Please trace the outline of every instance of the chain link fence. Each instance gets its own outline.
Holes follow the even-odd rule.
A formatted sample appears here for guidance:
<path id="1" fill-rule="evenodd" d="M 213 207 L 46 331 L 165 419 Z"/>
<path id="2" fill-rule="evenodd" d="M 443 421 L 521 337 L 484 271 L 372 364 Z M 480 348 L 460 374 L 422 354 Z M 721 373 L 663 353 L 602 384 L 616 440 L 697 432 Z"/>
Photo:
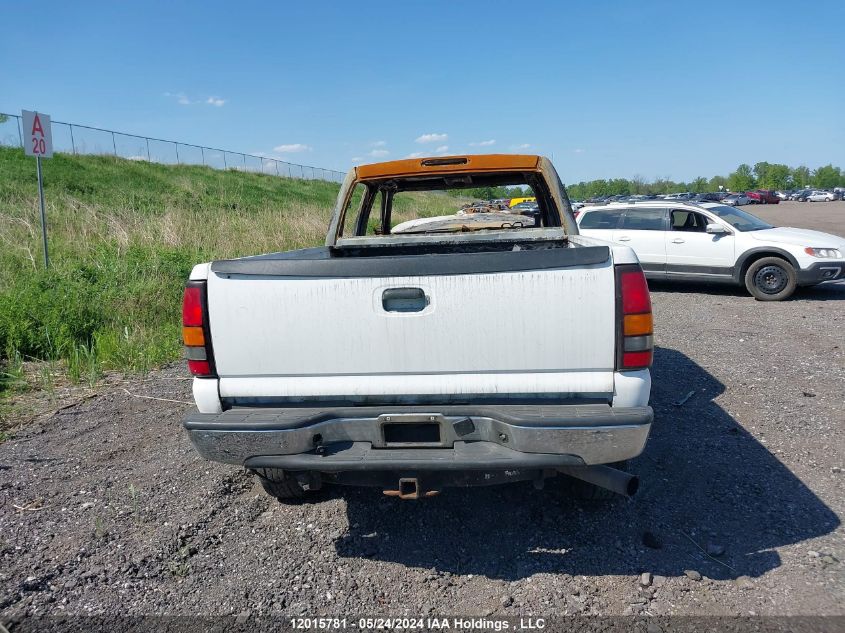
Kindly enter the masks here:
<path id="1" fill-rule="evenodd" d="M 113 155 L 131 160 L 139 160 L 167 164 L 203 165 L 218 169 L 232 169 L 274 175 L 279 177 L 342 182 L 346 174 L 339 171 L 292 163 L 262 156 L 131 134 L 83 125 L 52 121 L 54 151 L 78 154 Z M 0 146 L 24 147 L 20 115 L 0 113 Z"/>

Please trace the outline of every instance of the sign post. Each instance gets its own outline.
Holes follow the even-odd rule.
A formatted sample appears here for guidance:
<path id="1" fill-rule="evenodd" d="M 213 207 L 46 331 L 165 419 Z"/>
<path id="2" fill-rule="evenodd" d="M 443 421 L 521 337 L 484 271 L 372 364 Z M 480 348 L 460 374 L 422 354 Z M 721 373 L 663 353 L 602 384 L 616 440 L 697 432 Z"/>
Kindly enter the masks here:
<path id="1" fill-rule="evenodd" d="M 45 206 L 43 188 L 42 166 L 41 162 L 42 158 L 50 158 L 53 154 L 52 132 L 50 116 L 42 113 L 22 110 L 22 120 L 25 155 L 36 156 L 37 175 L 39 194 L 40 213 L 44 253 L 45 268 L 49 268 L 49 262 Z"/>

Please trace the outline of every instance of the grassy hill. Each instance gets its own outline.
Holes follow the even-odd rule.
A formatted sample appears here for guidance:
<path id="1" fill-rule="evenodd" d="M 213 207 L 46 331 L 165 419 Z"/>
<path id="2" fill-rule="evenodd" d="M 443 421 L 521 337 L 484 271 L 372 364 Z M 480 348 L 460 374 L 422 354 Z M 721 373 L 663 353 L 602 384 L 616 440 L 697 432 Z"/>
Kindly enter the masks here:
<path id="1" fill-rule="evenodd" d="M 99 156 L 58 155 L 43 163 L 51 264 L 50 271 L 43 270 L 35 163 L 18 149 L 0 147 L 0 359 L 5 359 L 6 378 L 23 359 L 65 360 L 72 379 L 108 368 L 140 370 L 180 357 L 180 304 L 183 284 L 193 265 L 199 262 L 321 244 L 339 187 L 331 182 L 283 179 L 274 176 L 193 166 L 171 166 Z M 456 199 L 439 196 L 435 206 L 454 212 Z"/>

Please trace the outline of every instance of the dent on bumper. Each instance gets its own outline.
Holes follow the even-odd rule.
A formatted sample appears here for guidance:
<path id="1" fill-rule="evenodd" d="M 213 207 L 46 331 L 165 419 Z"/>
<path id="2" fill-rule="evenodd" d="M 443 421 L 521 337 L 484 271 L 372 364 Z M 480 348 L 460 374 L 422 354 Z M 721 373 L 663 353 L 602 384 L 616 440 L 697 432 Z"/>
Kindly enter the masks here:
<path id="1" fill-rule="evenodd" d="M 323 471 L 408 467 L 423 469 L 550 467 L 567 465 L 604 464 L 633 458 L 643 451 L 654 416 L 650 407 L 614 408 L 604 405 L 524 407 L 513 405 L 494 408 L 481 407 L 401 408 L 386 413 L 384 408 L 231 410 L 220 414 L 189 414 L 184 425 L 196 450 L 206 459 L 232 464 Z M 410 446 L 397 447 L 386 444 L 382 430 L 385 423 L 419 423 L 437 423 L 440 427 L 440 442 L 425 448 Z"/>

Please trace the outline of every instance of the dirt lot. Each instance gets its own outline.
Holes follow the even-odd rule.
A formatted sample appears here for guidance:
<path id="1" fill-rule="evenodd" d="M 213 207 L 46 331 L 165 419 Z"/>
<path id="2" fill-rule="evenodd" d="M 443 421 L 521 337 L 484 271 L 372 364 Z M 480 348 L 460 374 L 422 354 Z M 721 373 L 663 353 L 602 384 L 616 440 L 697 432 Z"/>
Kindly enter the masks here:
<path id="1" fill-rule="evenodd" d="M 810 228 L 839 235 L 845 236 L 845 201 L 804 203 L 788 201 L 775 205 L 751 205 L 743 208 L 778 226 L 793 226 L 803 228 Z"/>
<path id="2" fill-rule="evenodd" d="M 631 467 L 643 480 L 637 498 L 595 506 L 580 504 L 554 491 L 520 484 L 472 491 L 452 490 L 424 502 L 399 502 L 375 490 L 329 489 L 307 503 L 283 506 L 268 498 L 244 471 L 199 460 L 179 426 L 182 414 L 190 408 L 190 386 L 180 365 L 140 378 L 68 392 L 60 403 L 42 403 L 51 412 L 24 425 L 0 447 L 0 604 L 4 617 L 31 613 L 226 614 L 565 614 L 845 614 L 845 428 L 845 284 L 803 291 L 786 303 L 758 303 L 737 288 L 666 285 L 652 287 L 657 325 L 653 399 L 657 419 L 649 445 Z M 845 203 L 792 204 L 751 209 L 779 223 L 845 233 Z M 62 403 L 79 403 L 55 412 Z"/>

